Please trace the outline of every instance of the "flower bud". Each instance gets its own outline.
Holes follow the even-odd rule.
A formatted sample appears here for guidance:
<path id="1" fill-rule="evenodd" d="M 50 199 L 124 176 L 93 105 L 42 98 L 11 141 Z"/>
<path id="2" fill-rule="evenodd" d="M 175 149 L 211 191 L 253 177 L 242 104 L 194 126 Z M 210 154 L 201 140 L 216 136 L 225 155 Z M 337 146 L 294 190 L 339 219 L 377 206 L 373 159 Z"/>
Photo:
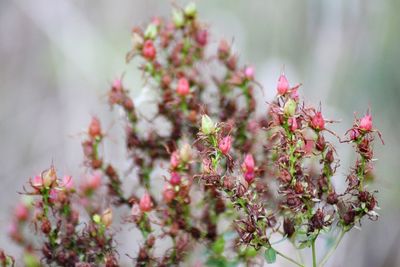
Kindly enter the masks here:
<path id="1" fill-rule="evenodd" d="M 95 190 L 101 186 L 101 173 L 99 172 L 95 172 L 95 173 L 88 177 L 87 181 L 86 181 L 84 186 L 85 190 L 87 190 L 91 191 Z"/>
<path id="2" fill-rule="evenodd" d="M 192 18 L 196 16 L 197 12 L 197 8 L 195 3 L 193 2 L 190 3 L 185 7 L 184 12 L 186 16 Z"/>
<path id="3" fill-rule="evenodd" d="M 15 216 L 18 221 L 26 221 L 28 218 L 29 214 L 29 210 L 26 204 L 22 203 L 18 203 L 18 204 L 15 209 Z"/>
<path id="4" fill-rule="evenodd" d="M 361 117 L 359 128 L 362 130 L 367 132 L 372 130 L 373 125 L 372 124 L 372 116 L 369 114 L 365 115 L 362 119 Z"/>
<path id="5" fill-rule="evenodd" d="M 162 195 L 163 193 L 163 198 L 166 203 L 170 203 L 175 197 L 175 193 L 173 189 L 169 186 L 171 185 L 165 184 L 164 187 L 163 191 Z"/>
<path id="6" fill-rule="evenodd" d="M 215 124 L 214 123 L 209 116 L 205 115 L 202 116 L 201 126 L 201 130 L 203 134 L 208 135 L 214 132 L 215 128 Z"/>
<path id="7" fill-rule="evenodd" d="M 50 169 L 47 170 L 42 173 L 41 178 L 42 178 L 43 184 L 45 187 L 49 187 L 55 183 L 56 183 L 57 179 L 56 172 L 54 166 L 51 166 Z"/>
<path id="8" fill-rule="evenodd" d="M 102 214 L 101 217 L 101 221 L 103 225 L 107 228 L 110 226 L 111 226 L 113 217 L 112 209 L 110 208 L 106 209 Z"/>
<path id="9" fill-rule="evenodd" d="M 172 20 L 174 24 L 177 28 L 181 28 L 184 24 L 185 23 L 185 19 L 181 11 L 177 10 L 174 10 L 172 16 Z"/>
<path id="10" fill-rule="evenodd" d="M 192 151 L 191 146 L 187 143 L 185 143 L 181 148 L 179 152 L 181 153 L 179 155 L 181 160 L 186 163 L 190 161 L 192 157 Z"/>
<path id="11" fill-rule="evenodd" d="M 254 68 L 250 66 L 249 66 L 247 67 L 246 67 L 244 72 L 246 79 L 251 80 L 255 79 L 254 78 Z"/>
<path id="12" fill-rule="evenodd" d="M 289 83 L 284 73 L 282 73 L 279 78 L 278 81 L 277 87 L 277 91 L 279 95 L 283 95 L 287 93 L 290 88 Z"/>
<path id="13" fill-rule="evenodd" d="M 205 46 L 207 44 L 208 40 L 208 31 L 204 29 L 205 30 L 201 30 L 197 31 L 195 38 L 197 43 L 201 46 Z"/>
<path id="14" fill-rule="evenodd" d="M 174 151 L 171 155 L 170 160 L 170 164 L 173 169 L 177 168 L 179 166 L 180 162 L 179 156 L 177 152 L 178 151 Z"/>
<path id="15" fill-rule="evenodd" d="M 185 96 L 189 94 L 190 92 L 190 86 L 188 80 L 184 77 L 183 77 L 178 80 L 177 90 L 176 88 L 177 94 L 179 94 L 181 96 Z"/>
<path id="16" fill-rule="evenodd" d="M 147 212 L 152 210 L 153 204 L 150 194 L 146 192 L 142 197 L 140 200 L 139 206 L 141 211 L 143 212 Z"/>
<path id="17" fill-rule="evenodd" d="M 150 24 L 149 24 L 145 31 L 144 35 L 146 39 L 154 39 L 157 35 L 158 32 L 156 24 L 152 23 Z"/>
<path id="18" fill-rule="evenodd" d="M 90 137 L 94 138 L 99 137 L 102 135 L 101 130 L 101 125 L 99 119 L 96 117 L 92 117 L 92 119 L 89 126 L 88 132 L 90 136 Z"/>
<path id="19" fill-rule="evenodd" d="M 121 79 L 116 79 L 113 81 L 112 88 L 115 89 L 117 91 L 121 91 L 122 89 L 122 83 Z"/>
<path id="20" fill-rule="evenodd" d="M 218 55 L 219 59 L 224 60 L 228 58 L 230 54 L 230 48 L 231 50 L 229 43 L 225 40 L 224 39 L 220 41 L 218 48 Z"/>
<path id="21" fill-rule="evenodd" d="M 146 40 L 144 44 L 142 49 L 142 53 L 143 57 L 149 60 L 153 60 L 155 58 L 156 54 L 156 50 L 155 48 L 152 40 Z"/>
<path id="22" fill-rule="evenodd" d="M 284 106 L 283 110 L 284 114 L 288 117 L 293 117 L 294 113 L 295 114 L 297 106 L 297 103 L 292 99 L 288 99 Z"/>
<path id="23" fill-rule="evenodd" d="M 295 117 L 292 117 L 288 119 L 288 123 L 292 132 L 296 131 L 298 129 L 298 125 L 297 120 Z"/>
<path id="24" fill-rule="evenodd" d="M 232 144 L 232 138 L 231 136 L 227 136 L 220 140 L 220 141 L 218 145 L 219 148 L 222 153 L 222 154 L 226 155 L 228 154 Z"/>
<path id="25" fill-rule="evenodd" d="M 246 171 L 244 177 L 246 181 L 248 184 L 252 183 L 255 177 L 255 175 L 254 171 Z"/>
<path id="26" fill-rule="evenodd" d="M 247 154 L 245 157 L 244 161 L 243 166 L 246 172 L 254 172 L 255 164 L 253 156 L 251 154 Z"/>
<path id="27" fill-rule="evenodd" d="M 170 183 L 171 185 L 175 186 L 180 184 L 181 182 L 181 178 L 180 174 L 176 172 L 172 172 L 171 174 Z"/>
<path id="28" fill-rule="evenodd" d="M 323 130 L 325 125 L 325 122 L 322 116 L 322 113 L 320 112 L 316 112 L 316 114 L 312 117 L 311 122 L 311 127 L 316 130 Z"/>

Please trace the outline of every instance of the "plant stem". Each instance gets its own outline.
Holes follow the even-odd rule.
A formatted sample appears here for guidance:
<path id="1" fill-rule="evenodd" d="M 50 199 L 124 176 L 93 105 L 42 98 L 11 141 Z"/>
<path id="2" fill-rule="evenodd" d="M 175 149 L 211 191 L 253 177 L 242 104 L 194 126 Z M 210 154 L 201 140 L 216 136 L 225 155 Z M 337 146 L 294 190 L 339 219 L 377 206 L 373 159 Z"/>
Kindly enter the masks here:
<path id="1" fill-rule="evenodd" d="M 276 253 L 287 260 L 300 267 L 305 267 L 304 265 L 289 257 L 280 252 L 275 249 Z"/>
<path id="2" fill-rule="evenodd" d="M 316 267 L 317 265 L 316 256 L 315 243 L 316 239 L 317 238 L 313 239 L 312 244 L 312 253 L 313 263 L 313 267 Z"/>
<path id="3" fill-rule="evenodd" d="M 343 237 L 346 232 L 347 231 L 342 230 L 340 234 L 338 239 L 337 239 L 332 247 L 327 253 L 321 261 L 318 266 L 322 267 L 323 266 L 324 266 L 330 257 L 334 252 L 337 248 Z"/>

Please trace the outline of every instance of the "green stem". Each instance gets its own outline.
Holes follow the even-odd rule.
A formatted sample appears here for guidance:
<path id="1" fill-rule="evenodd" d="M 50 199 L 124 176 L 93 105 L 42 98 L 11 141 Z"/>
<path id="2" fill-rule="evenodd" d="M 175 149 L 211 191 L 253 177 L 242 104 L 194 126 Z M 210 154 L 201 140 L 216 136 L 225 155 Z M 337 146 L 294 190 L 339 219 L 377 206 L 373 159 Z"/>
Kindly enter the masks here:
<path id="1" fill-rule="evenodd" d="M 330 257 L 334 252 L 337 248 L 344 236 L 344 234 L 347 232 L 344 230 L 342 230 L 339 236 L 332 247 L 327 253 L 321 261 L 318 266 L 322 267 L 323 266 L 324 266 Z"/>
<path id="2" fill-rule="evenodd" d="M 313 263 L 313 267 L 316 267 L 317 265 L 316 254 L 315 243 L 316 239 L 317 238 L 313 239 L 312 244 L 312 251 Z"/>
<path id="3" fill-rule="evenodd" d="M 280 252 L 275 249 L 276 253 L 282 257 L 296 265 L 301 267 L 305 267 L 304 265 L 289 257 Z"/>

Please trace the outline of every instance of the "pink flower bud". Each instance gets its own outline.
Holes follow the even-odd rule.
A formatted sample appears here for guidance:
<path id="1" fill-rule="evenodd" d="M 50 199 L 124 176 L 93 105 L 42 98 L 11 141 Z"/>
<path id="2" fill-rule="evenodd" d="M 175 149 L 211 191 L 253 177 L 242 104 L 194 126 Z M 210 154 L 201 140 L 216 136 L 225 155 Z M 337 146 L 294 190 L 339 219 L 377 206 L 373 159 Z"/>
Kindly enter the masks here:
<path id="1" fill-rule="evenodd" d="M 166 203 L 170 203 L 175 197 L 175 193 L 173 189 L 169 186 L 171 185 L 166 184 L 164 185 L 163 194 L 163 198 Z"/>
<path id="2" fill-rule="evenodd" d="M 141 211 L 144 212 L 146 212 L 151 211 L 151 210 L 153 206 L 153 202 L 152 202 L 150 194 L 146 192 L 142 197 L 140 200 L 139 206 Z"/>
<path id="3" fill-rule="evenodd" d="M 245 73 L 245 77 L 249 80 L 253 80 L 254 78 L 254 68 L 250 66 L 248 66 L 247 68 L 246 66 L 244 73 Z"/>
<path id="4" fill-rule="evenodd" d="M 230 149 L 231 149 L 232 142 L 232 138 L 231 136 L 227 136 L 220 140 L 220 141 L 218 145 L 219 148 L 222 153 L 222 154 L 226 155 L 228 154 Z"/>
<path id="5" fill-rule="evenodd" d="M 87 182 L 86 180 L 86 184 L 85 188 L 88 190 L 95 190 L 101 186 L 101 173 L 97 172 L 96 171 L 93 175 L 89 176 Z"/>
<path id="6" fill-rule="evenodd" d="M 293 131 L 293 132 L 297 130 L 298 129 L 298 125 L 297 120 L 295 117 L 292 117 L 288 119 L 288 123 L 290 127 L 291 131 Z"/>
<path id="7" fill-rule="evenodd" d="M 117 91 L 121 91 L 122 89 L 122 83 L 121 79 L 115 79 L 113 82 L 112 86 L 114 90 L 115 89 Z"/>
<path id="8" fill-rule="evenodd" d="M 255 164 L 253 156 L 251 154 L 247 154 L 245 157 L 243 165 L 246 172 L 254 172 Z"/>
<path id="9" fill-rule="evenodd" d="M 246 171 L 244 177 L 247 183 L 249 184 L 253 182 L 255 177 L 255 175 L 254 171 Z"/>
<path id="10" fill-rule="evenodd" d="M 88 131 L 89 135 L 93 138 L 95 138 L 102 135 L 101 130 L 101 125 L 99 119 L 96 117 L 92 117 L 92 119 L 90 123 Z"/>
<path id="11" fill-rule="evenodd" d="M 52 167 L 51 165 L 50 169 L 46 170 L 47 171 L 42 172 L 41 176 L 43 184 L 45 187 L 49 187 L 56 183 L 57 181 L 56 171 L 53 165 Z"/>
<path id="12" fill-rule="evenodd" d="M 180 163 L 180 159 L 177 151 L 174 151 L 171 155 L 170 160 L 170 164 L 173 169 L 177 168 L 178 167 Z"/>
<path id="13" fill-rule="evenodd" d="M 277 91 L 279 95 L 283 95 L 287 93 L 290 88 L 289 83 L 285 75 L 285 74 L 282 73 L 279 78 L 278 81 L 277 87 Z"/>
<path id="14" fill-rule="evenodd" d="M 190 92 L 190 86 L 188 80 L 184 77 L 183 77 L 178 80 L 177 90 L 176 88 L 176 90 L 179 95 L 184 96 L 188 95 Z"/>
<path id="15" fill-rule="evenodd" d="M 29 210 L 27 206 L 23 203 L 18 203 L 18 204 L 15 208 L 15 216 L 18 221 L 26 221 L 28 218 L 29 214 Z"/>
<path id="16" fill-rule="evenodd" d="M 196 33 L 196 37 L 195 38 L 197 42 L 200 46 L 205 46 L 207 44 L 208 40 L 208 34 L 207 30 L 200 30 Z"/>
<path id="17" fill-rule="evenodd" d="M 181 182 L 181 176 L 178 174 L 180 173 L 174 172 L 171 173 L 170 184 L 174 186 L 175 186 L 180 184 Z"/>
<path id="18" fill-rule="evenodd" d="M 372 123 L 372 116 L 369 114 L 366 115 L 362 118 L 361 118 L 359 126 L 360 129 L 366 131 L 371 131 L 373 126 Z"/>
<path id="19" fill-rule="evenodd" d="M 316 130 L 323 130 L 325 125 L 325 122 L 322 116 L 322 113 L 320 112 L 316 112 L 316 114 L 312 117 L 311 122 L 311 127 L 315 129 Z"/>
<path id="20" fill-rule="evenodd" d="M 144 44 L 142 49 L 142 53 L 143 57 L 144 57 L 149 60 L 153 60 L 155 58 L 156 54 L 156 50 L 155 48 L 152 40 L 146 40 Z"/>

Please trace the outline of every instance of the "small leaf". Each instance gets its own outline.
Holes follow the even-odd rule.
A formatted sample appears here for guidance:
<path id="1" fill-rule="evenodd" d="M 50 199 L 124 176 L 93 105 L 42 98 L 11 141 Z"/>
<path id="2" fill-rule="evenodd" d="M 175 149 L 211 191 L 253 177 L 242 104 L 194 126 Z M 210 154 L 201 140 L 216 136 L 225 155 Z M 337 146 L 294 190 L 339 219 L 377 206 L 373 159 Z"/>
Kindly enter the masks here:
<path id="1" fill-rule="evenodd" d="M 224 250 L 225 245 L 225 241 L 223 237 L 221 237 L 215 241 L 212 246 L 212 250 L 217 254 L 221 254 Z"/>
<path id="2" fill-rule="evenodd" d="M 266 250 L 264 256 L 268 264 L 271 264 L 275 262 L 276 260 L 276 251 L 271 247 L 267 249 Z"/>

